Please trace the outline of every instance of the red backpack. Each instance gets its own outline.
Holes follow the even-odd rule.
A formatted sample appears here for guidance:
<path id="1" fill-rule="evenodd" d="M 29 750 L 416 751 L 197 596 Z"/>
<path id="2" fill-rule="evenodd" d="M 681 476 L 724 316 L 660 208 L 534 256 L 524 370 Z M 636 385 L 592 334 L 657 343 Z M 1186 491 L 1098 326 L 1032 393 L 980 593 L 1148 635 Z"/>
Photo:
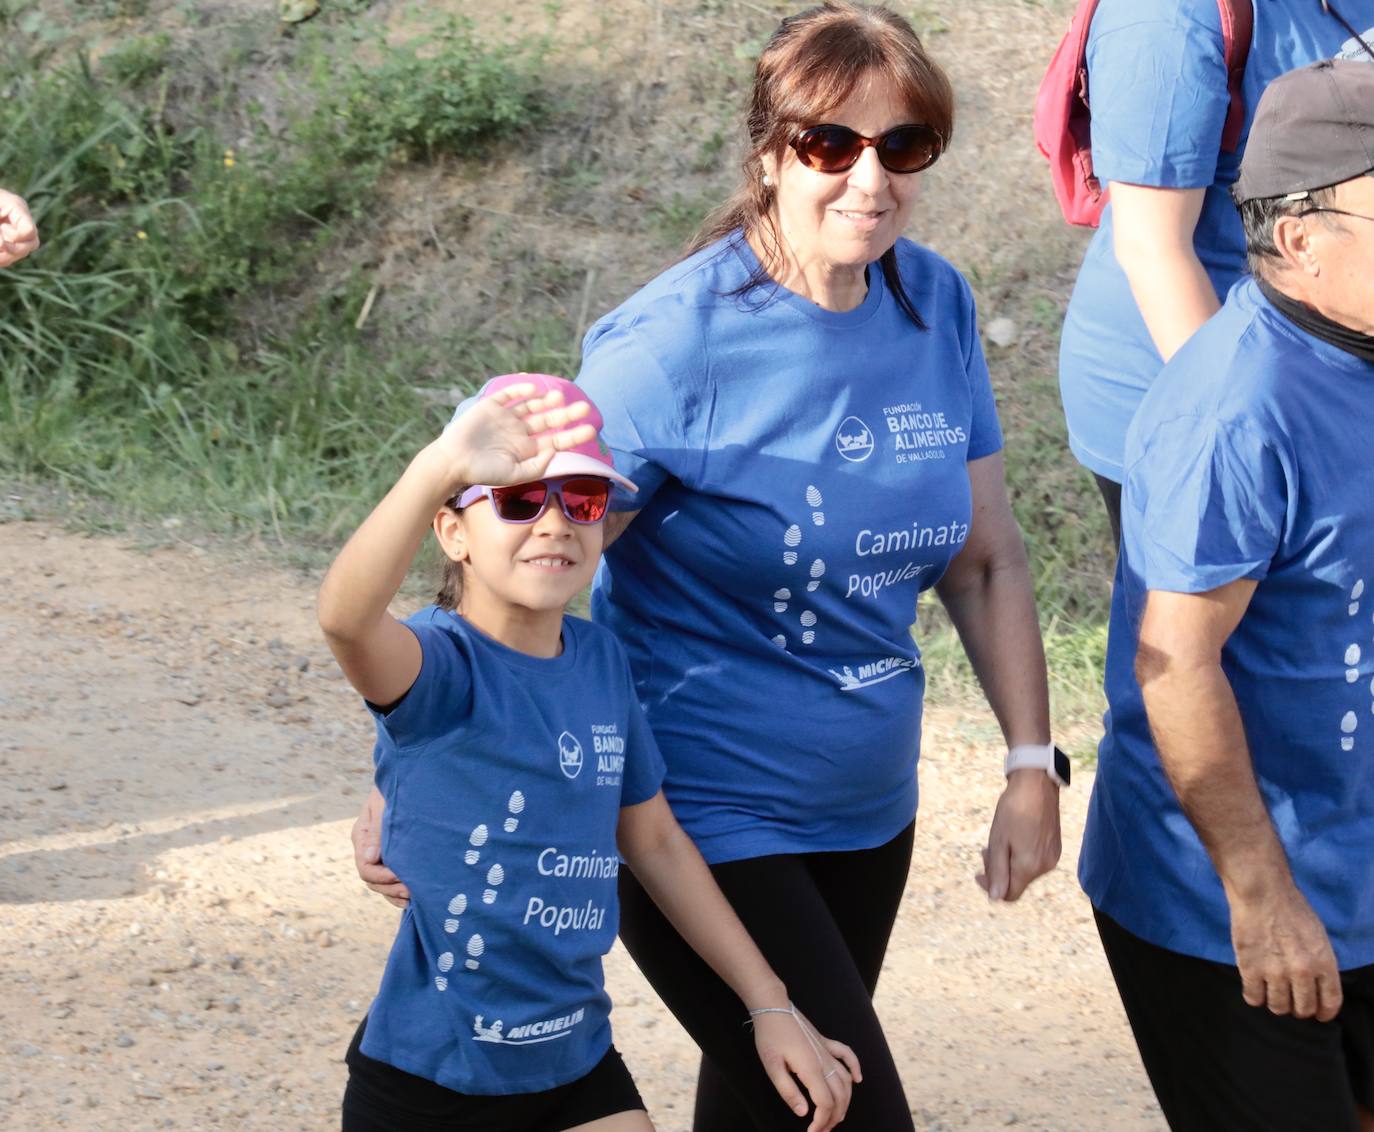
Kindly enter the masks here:
<path id="1" fill-rule="evenodd" d="M 1107 192 L 1094 173 L 1091 152 L 1090 114 L 1086 54 L 1089 30 L 1099 0 L 1079 0 L 1070 28 L 1058 46 L 1040 86 L 1036 99 L 1033 122 L 1035 139 L 1041 152 L 1049 159 L 1054 190 L 1064 216 L 1068 223 L 1096 227 L 1107 201 Z M 1230 102 L 1222 138 L 1223 151 L 1234 152 L 1240 143 L 1246 110 L 1241 86 L 1253 30 L 1253 0 L 1217 0 L 1221 18 Z"/>

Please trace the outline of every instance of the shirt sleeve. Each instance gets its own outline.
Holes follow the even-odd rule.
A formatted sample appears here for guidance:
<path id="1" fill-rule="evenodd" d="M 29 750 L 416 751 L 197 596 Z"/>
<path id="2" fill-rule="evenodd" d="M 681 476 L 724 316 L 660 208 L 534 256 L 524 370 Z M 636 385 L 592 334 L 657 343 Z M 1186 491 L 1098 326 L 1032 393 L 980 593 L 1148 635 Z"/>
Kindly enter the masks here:
<path id="1" fill-rule="evenodd" d="M 988 368 L 978 329 L 975 301 L 967 283 L 960 275 L 959 280 L 963 292 L 964 314 L 962 330 L 965 344 L 964 357 L 971 398 L 971 409 L 967 459 L 976 460 L 995 453 L 1003 449 L 1004 443 Z"/>
<path id="2" fill-rule="evenodd" d="M 609 327 L 593 327 L 584 343 L 583 363 L 577 381 L 603 415 L 602 439 L 612 452 L 616 470 L 637 484 L 638 494 L 612 493 L 612 510 L 640 510 L 671 475 L 671 466 L 687 449 L 679 399 L 673 383 L 633 329 L 613 325 Z"/>
<path id="3" fill-rule="evenodd" d="M 1184 416 L 1165 422 L 1154 430 L 1130 461 L 1123 496 L 1123 537 L 1127 558 L 1148 589 L 1182 593 L 1204 593 L 1241 578 L 1263 580 L 1279 548 L 1286 523 L 1289 493 L 1283 467 L 1276 451 L 1254 427 L 1244 423 Z"/>
<path id="4" fill-rule="evenodd" d="M 1216 0 L 1103 0 L 1094 17 L 1087 50 L 1093 166 L 1098 178 L 1155 187 L 1194 188 L 1210 186 L 1214 182 L 1229 98 L 1220 15 Z"/>
<path id="5" fill-rule="evenodd" d="M 380 731 L 400 750 L 421 746 L 440 735 L 451 733 L 456 722 L 465 719 L 472 711 L 472 676 L 469 658 L 452 635 L 432 625 L 405 623 L 420 643 L 422 654 L 421 669 L 409 691 L 395 704 L 385 711 L 370 703 L 366 704 Z"/>

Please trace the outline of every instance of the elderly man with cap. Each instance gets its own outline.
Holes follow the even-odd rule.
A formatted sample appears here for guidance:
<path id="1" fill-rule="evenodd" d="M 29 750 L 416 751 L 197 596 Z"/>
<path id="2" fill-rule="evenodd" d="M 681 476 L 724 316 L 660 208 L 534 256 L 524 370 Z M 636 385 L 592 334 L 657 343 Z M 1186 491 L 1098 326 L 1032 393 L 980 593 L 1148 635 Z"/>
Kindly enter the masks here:
<path id="1" fill-rule="evenodd" d="M 1252 277 L 1234 287 L 1223 307 L 1171 360 L 1143 401 L 1128 434 L 1121 556 L 1113 599 L 1106 686 L 1110 708 L 1080 864 L 1080 876 L 1152 1084 L 1173 1130 L 1374 1130 L 1374 618 L 1374 175 L 1374 63 L 1338 61 L 1314 64 L 1275 79 L 1261 99 L 1234 194 L 1242 210 Z"/>

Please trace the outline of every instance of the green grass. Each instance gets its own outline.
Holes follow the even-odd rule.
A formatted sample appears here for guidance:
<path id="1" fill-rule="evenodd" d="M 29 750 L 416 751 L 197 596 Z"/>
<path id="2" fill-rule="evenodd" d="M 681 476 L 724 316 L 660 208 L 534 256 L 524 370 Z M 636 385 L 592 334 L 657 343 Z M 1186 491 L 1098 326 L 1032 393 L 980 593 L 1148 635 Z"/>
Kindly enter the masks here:
<path id="1" fill-rule="evenodd" d="M 445 389 L 471 387 L 495 363 L 511 368 L 566 360 L 571 329 L 552 342 L 545 327 L 496 349 L 462 341 L 375 342 L 354 328 L 368 286 L 360 277 L 319 288 L 310 269 L 364 213 L 384 172 L 399 162 L 469 154 L 474 137 L 510 137 L 537 112 L 539 44 L 488 48 L 461 22 L 449 21 L 423 41 L 356 52 L 322 41 L 303 53 L 297 117 L 278 135 L 259 124 L 246 142 L 230 147 L 208 127 L 173 122 L 168 113 L 167 42 L 133 39 L 95 67 L 80 53 L 36 66 L 21 36 L 0 53 L 0 86 L 9 94 L 0 157 L 6 184 L 29 198 L 45 241 L 41 254 L 0 277 L 0 475 L 52 480 L 82 495 L 96 494 L 134 516 L 192 516 L 197 527 L 330 541 L 354 523 L 449 412 L 417 382 L 434 373 Z M 266 317 L 252 307 L 280 290 L 297 297 Z"/>

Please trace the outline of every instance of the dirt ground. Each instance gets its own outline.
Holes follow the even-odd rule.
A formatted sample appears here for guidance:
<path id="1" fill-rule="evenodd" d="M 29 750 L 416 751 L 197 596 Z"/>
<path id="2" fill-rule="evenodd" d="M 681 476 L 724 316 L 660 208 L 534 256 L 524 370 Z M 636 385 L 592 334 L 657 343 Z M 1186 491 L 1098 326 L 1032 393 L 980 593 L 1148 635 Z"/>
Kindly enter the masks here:
<path id="1" fill-rule="evenodd" d="M 0 1126 L 22 1130 L 265 1129 L 300 1132 L 336 1128 L 346 1042 L 377 984 L 396 914 L 356 882 L 346 833 L 370 780 L 370 725 L 322 646 L 312 615 L 314 580 L 238 550 L 180 540 L 174 529 L 151 551 L 120 539 L 84 537 L 43 522 L 0 522 L 0 711 L 0 769 L 8 785 L 0 811 Z M 1086 772 L 1065 796 L 1065 864 L 1017 906 L 992 908 L 971 880 L 1001 774 L 989 719 L 929 710 L 915 863 L 878 999 L 919 1129 L 1162 1130 L 1072 870 L 1091 780 Z M 607 961 L 617 1037 L 661 1132 L 688 1130 L 696 1059 L 691 1044 L 619 949 Z"/>

